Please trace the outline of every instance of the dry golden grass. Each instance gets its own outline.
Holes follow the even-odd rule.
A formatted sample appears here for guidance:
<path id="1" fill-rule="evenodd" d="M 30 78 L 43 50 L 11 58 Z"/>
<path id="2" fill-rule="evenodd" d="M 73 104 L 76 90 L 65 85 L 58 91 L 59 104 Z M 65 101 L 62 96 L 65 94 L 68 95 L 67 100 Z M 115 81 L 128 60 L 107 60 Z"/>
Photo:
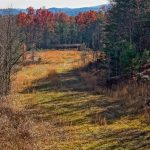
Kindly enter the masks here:
<path id="1" fill-rule="evenodd" d="M 39 80 L 46 77 L 50 79 L 51 77 L 51 81 L 54 83 L 55 81 L 57 85 L 58 79 L 57 74 L 65 71 L 66 72 L 73 69 L 77 69 L 84 66 L 85 65 L 90 61 L 93 59 L 93 54 L 90 52 L 84 52 L 84 59 L 86 59 L 86 61 L 81 59 L 83 56 L 83 52 L 82 52 L 75 50 L 62 50 L 64 51 L 58 50 L 51 50 L 49 51 L 45 51 L 37 52 L 35 53 L 35 57 L 41 58 L 41 60 L 39 63 L 35 63 L 31 61 L 31 59 L 32 53 L 27 53 L 26 60 L 26 62 L 28 65 L 22 67 L 20 71 L 11 78 L 13 79 L 12 86 L 12 92 L 20 92 L 24 89 L 31 87 L 33 85 L 33 81 Z M 28 62 L 32 62 L 33 63 L 28 63 Z"/>
<path id="2" fill-rule="evenodd" d="M 129 105 L 133 102 L 133 103 L 142 101 L 141 102 L 145 103 L 145 101 L 150 95 L 150 83 L 148 81 L 144 83 L 144 82 L 137 83 L 136 81 L 130 81 L 128 82 L 119 84 L 119 85 L 113 87 L 111 91 L 113 92 L 109 94 L 111 95 L 111 96 L 115 98 L 121 98 L 121 97 L 125 99 Z"/>
<path id="3" fill-rule="evenodd" d="M 89 90 L 95 90 L 96 89 L 97 81 L 97 76 L 93 76 L 91 73 L 85 72 L 80 72 L 80 76 L 83 83 L 84 84 L 86 85 Z"/>
<path id="4" fill-rule="evenodd" d="M 27 149 L 29 150 L 38 148 L 37 142 L 35 137 L 33 136 L 31 131 L 33 127 L 33 122 L 30 118 L 25 116 L 23 112 L 24 112 L 24 109 L 21 109 L 20 105 L 17 105 L 18 97 L 19 99 L 22 97 L 11 96 L 13 95 L 1 99 L 0 112 L 0 140 L 1 138 L 0 144 L 0 148 L 3 150 L 23 150 Z"/>
<path id="5" fill-rule="evenodd" d="M 114 99 L 121 99 L 127 107 L 127 110 L 125 111 L 128 111 L 134 114 L 139 113 L 143 112 L 142 113 L 145 117 L 146 121 L 150 122 L 150 112 L 148 106 L 146 106 L 146 101 L 149 99 L 150 95 L 150 82 L 148 81 L 143 81 L 139 82 L 132 80 L 130 81 L 121 83 L 118 85 L 113 86 L 112 89 L 108 89 L 104 90 L 104 93 L 110 97 L 112 97 Z"/>
<path id="6" fill-rule="evenodd" d="M 80 75 L 82 83 L 85 84 L 88 89 L 88 90 L 92 90 L 94 92 L 106 95 L 112 98 L 112 99 L 121 100 L 126 107 L 126 109 L 125 111 L 130 113 L 131 114 L 137 114 L 141 113 L 145 118 L 145 121 L 150 122 L 150 108 L 147 104 L 146 106 L 146 101 L 149 100 L 150 96 L 150 82 L 148 81 L 141 81 L 137 82 L 137 81 L 131 79 L 131 80 L 113 85 L 112 86 L 111 88 L 107 88 L 107 87 L 105 82 L 101 84 L 97 84 L 97 82 L 99 83 L 100 78 L 105 81 L 105 77 L 102 77 L 104 76 L 100 74 L 96 75 L 91 74 L 93 73 L 87 72 L 79 72 Z M 95 120 L 100 120 L 101 120 L 101 116 L 97 117 L 95 118 L 99 118 Z M 104 74 L 106 74 L 105 72 Z M 100 122 L 102 121 L 98 121 Z"/>
<path id="7" fill-rule="evenodd" d="M 135 149 L 148 150 L 149 144 L 150 134 L 149 132 L 150 128 L 141 114 L 137 114 L 131 117 L 126 114 L 126 109 L 124 106 L 124 100 L 115 100 L 118 98 L 127 94 L 131 90 L 130 87 L 124 89 L 120 89 L 121 91 L 115 94 L 115 90 L 109 94 L 110 97 L 99 94 L 96 94 L 87 88 L 93 89 L 96 85 L 95 78 L 89 74 L 85 73 L 80 73 L 83 78 L 83 82 L 80 81 L 79 75 L 71 71 L 84 65 L 85 65 L 85 61 L 81 61 L 81 57 L 86 57 L 86 63 L 91 60 L 93 56 L 90 52 L 83 55 L 82 52 L 76 51 L 47 51 L 35 53 L 37 56 L 41 58 L 41 61 L 35 64 L 29 64 L 21 68 L 13 79 L 12 88 L 14 95 L 6 98 L 0 105 L 0 148 L 3 150 L 44 150 L 48 149 L 53 150 L 73 150 L 77 149 L 86 150 L 101 150 L 124 149 Z M 144 86 L 143 89 L 139 90 L 140 93 L 144 92 Z M 29 59 L 31 54 L 27 54 Z"/>

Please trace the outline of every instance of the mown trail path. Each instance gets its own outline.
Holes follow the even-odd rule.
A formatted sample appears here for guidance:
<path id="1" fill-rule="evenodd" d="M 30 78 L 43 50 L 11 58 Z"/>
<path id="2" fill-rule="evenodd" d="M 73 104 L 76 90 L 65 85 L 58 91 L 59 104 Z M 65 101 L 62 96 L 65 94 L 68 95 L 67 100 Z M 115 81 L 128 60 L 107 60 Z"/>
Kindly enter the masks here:
<path id="1" fill-rule="evenodd" d="M 25 112 L 26 116 L 30 118 L 36 122 L 36 126 L 32 129 L 38 131 L 39 135 L 37 138 L 41 150 L 111 150 L 116 149 L 121 150 L 128 150 L 135 149 L 148 150 L 150 146 L 150 129 L 147 124 L 143 122 L 143 116 L 129 117 L 126 113 L 126 109 L 124 103 L 120 100 L 114 100 L 103 95 L 95 94 L 94 92 L 87 90 L 86 86 L 80 79 L 78 72 L 75 72 L 71 67 L 67 70 L 65 66 L 71 66 L 69 60 L 74 58 L 73 54 L 68 52 L 67 54 L 60 57 L 64 57 L 64 62 L 57 60 L 57 66 L 53 66 L 53 62 L 45 63 L 33 66 L 28 66 L 21 70 L 19 74 L 25 74 L 29 76 L 33 76 L 32 85 L 23 90 L 20 94 L 23 98 L 22 100 L 22 104 L 25 108 Z M 53 70 L 51 74 L 43 76 L 45 71 L 46 73 L 48 69 L 53 67 L 57 73 Z M 40 78 L 40 72 L 43 72 Z M 34 77 L 38 74 L 38 78 Z"/>

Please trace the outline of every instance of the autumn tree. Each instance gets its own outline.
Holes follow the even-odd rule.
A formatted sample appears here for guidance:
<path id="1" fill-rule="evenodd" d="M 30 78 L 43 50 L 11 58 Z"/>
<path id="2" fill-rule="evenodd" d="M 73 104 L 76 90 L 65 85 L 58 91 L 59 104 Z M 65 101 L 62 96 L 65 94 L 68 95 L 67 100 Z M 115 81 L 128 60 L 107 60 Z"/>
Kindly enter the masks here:
<path id="1" fill-rule="evenodd" d="M 87 43 L 86 44 L 87 46 L 95 50 L 99 50 L 102 49 L 103 45 L 102 46 L 103 31 L 103 27 L 105 20 L 105 13 L 101 12 L 91 11 L 88 12 L 80 13 L 76 16 L 76 22 L 78 25 L 80 29 L 80 36 L 81 34 L 80 38 L 81 42 Z"/>
<path id="2" fill-rule="evenodd" d="M 74 17 L 75 16 L 69 16 L 66 14 L 62 12 L 58 13 L 54 13 L 50 12 L 46 9 L 41 9 L 35 10 L 31 7 L 30 6 L 27 13 L 20 13 L 18 17 L 18 21 L 20 25 L 25 33 L 26 40 L 29 46 L 30 45 L 34 43 L 35 43 L 36 47 L 41 48 L 50 48 L 54 46 L 52 45 L 63 44 L 67 44 L 84 43 L 89 47 L 94 49 L 97 50 L 102 48 L 102 42 L 101 38 L 103 35 L 102 36 L 102 31 L 105 13 L 101 12 L 92 11 L 81 13 Z"/>

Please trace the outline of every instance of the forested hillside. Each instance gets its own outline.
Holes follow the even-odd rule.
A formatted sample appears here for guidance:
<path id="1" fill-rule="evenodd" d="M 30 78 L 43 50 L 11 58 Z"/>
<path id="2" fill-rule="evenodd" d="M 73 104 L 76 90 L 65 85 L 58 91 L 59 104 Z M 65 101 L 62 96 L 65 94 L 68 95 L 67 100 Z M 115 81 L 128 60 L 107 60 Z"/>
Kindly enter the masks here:
<path id="1" fill-rule="evenodd" d="M 78 13 L 85 12 L 92 10 L 93 11 L 97 11 L 101 10 L 105 8 L 105 10 L 106 12 L 109 8 L 110 10 L 110 5 L 106 4 L 103 5 L 90 7 L 74 8 L 59 8 L 51 7 L 53 8 L 48 8 L 49 11 L 54 13 L 58 13 L 62 12 L 68 14 L 66 15 L 74 16 L 78 14 Z M 25 9 L 18 9 L 12 8 L 11 10 L 11 14 L 16 15 L 17 15 L 21 12 L 27 12 L 27 10 Z M 9 14 L 9 9 L 0 9 L 0 14 L 3 15 Z"/>

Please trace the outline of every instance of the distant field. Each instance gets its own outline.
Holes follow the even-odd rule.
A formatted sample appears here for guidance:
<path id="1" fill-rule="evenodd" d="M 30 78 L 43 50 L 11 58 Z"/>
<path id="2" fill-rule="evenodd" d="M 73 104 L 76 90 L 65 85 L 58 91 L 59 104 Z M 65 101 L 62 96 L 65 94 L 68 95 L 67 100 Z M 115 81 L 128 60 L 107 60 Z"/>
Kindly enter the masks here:
<path id="1" fill-rule="evenodd" d="M 92 53 L 88 52 L 86 53 L 85 51 L 84 53 L 76 50 L 62 50 L 64 51 L 58 50 L 51 50 L 49 51 L 37 52 L 34 54 L 36 59 L 36 57 L 41 59 L 40 63 L 28 63 L 30 64 L 26 66 L 21 68 L 21 70 L 16 74 L 15 75 L 15 79 L 13 83 L 13 90 L 21 90 L 26 87 L 31 86 L 32 82 L 35 80 L 41 79 L 47 76 L 51 73 L 61 73 L 65 71 L 66 72 L 70 70 L 79 68 L 83 66 L 87 63 L 92 60 Z M 25 64 L 31 61 L 32 53 L 27 53 L 26 56 Z M 86 61 L 85 62 L 80 59 L 84 57 L 85 60 L 86 58 Z"/>
<path id="2" fill-rule="evenodd" d="M 142 115 L 138 115 L 135 117 L 129 117 L 122 101 L 110 98 L 103 95 L 97 94 L 87 90 L 86 86 L 80 79 L 79 73 L 74 71 L 75 69 L 85 65 L 81 60 L 83 56 L 82 52 L 76 51 L 57 51 L 36 52 L 36 56 L 42 58 L 39 63 L 27 65 L 21 68 L 14 79 L 13 84 L 13 90 L 18 92 L 14 103 L 17 110 L 22 112 L 25 117 L 26 126 L 29 125 L 30 136 L 20 141 L 19 139 L 14 139 L 15 146 L 20 148 L 22 143 L 27 143 L 28 147 L 27 149 L 52 150 L 129 150 L 133 149 L 138 150 L 148 150 L 150 141 L 150 127 L 145 123 Z M 92 55 L 88 53 L 85 57 L 89 60 L 92 60 Z M 28 53 L 27 59 L 29 62 L 30 55 Z M 21 128 L 24 132 L 24 127 Z"/>

